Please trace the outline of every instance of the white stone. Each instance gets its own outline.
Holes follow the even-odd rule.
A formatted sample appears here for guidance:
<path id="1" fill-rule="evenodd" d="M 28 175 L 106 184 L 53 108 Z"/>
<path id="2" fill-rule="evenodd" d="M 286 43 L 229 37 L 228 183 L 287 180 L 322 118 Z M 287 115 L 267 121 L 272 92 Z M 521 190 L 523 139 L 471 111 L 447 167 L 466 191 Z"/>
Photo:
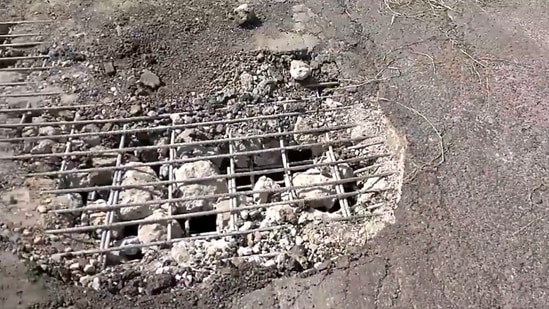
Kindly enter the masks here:
<path id="1" fill-rule="evenodd" d="M 88 264 L 84 266 L 83 271 L 87 274 L 91 274 L 95 273 L 95 267 L 92 265 Z"/>
<path id="2" fill-rule="evenodd" d="M 325 185 L 321 186 L 317 186 L 310 188 L 305 188 L 295 189 L 296 194 L 299 199 L 313 199 L 306 202 L 306 204 L 315 209 L 322 208 L 326 210 L 330 210 L 334 206 L 336 199 L 333 195 L 337 194 L 336 190 L 334 185 Z M 305 172 L 293 174 L 292 184 L 297 187 L 301 186 L 320 185 L 327 182 L 333 181 L 333 179 L 325 176 L 313 169 L 311 169 Z"/>
<path id="3" fill-rule="evenodd" d="M 177 221 L 172 219 L 156 223 L 146 224 L 140 224 L 138 227 L 138 233 L 137 237 L 141 243 L 146 244 L 154 242 L 166 240 L 167 238 L 167 233 L 168 225 L 171 224 L 171 234 L 172 238 L 178 238 L 183 236 L 183 231 L 181 227 Z M 145 218 L 146 220 L 161 219 L 167 217 L 167 213 L 162 210 L 155 210 L 153 214 Z"/>
<path id="4" fill-rule="evenodd" d="M 327 153 L 325 153 L 315 162 L 321 164 L 318 168 L 320 172 L 324 175 L 335 179 L 334 170 L 339 173 L 340 179 L 354 178 L 354 172 L 350 165 L 346 163 L 337 164 L 337 167 L 333 165 L 321 165 L 326 163 L 333 162 L 329 158 Z"/>
<path id="5" fill-rule="evenodd" d="M 250 5 L 245 3 L 238 6 L 238 7 L 234 9 L 235 14 L 236 13 L 241 12 L 249 12 L 251 9 L 251 7 L 249 6 Z"/>
<path id="6" fill-rule="evenodd" d="M 273 267 L 277 264 L 276 263 L 273 259 L 270 259 L 266 261 L 263 265 L 263 266 L 267 268 Z"/>
<path id="7" fill-rule="evenodd" d="M 43 139 L 45 140 L 40 140 L 30 151 L 31 154 L 47 154 L 52 152 L 53 147 L 56 143 L 54 141 L 47 139 Z"/>
<path id="8" fill-rule="evenodd" d="M 244 91 L 250 92 L 253 88 L 253 76 L 250 74 L 246 72 L 245 72 L 240 75 L 240 79 L 241 87 L 242 87 Z"/>
<path id="9" fill-rule="evenodd" d="M 138 237 L 136 236 L 130 236 L 125 238 L 117 245 L 120 247 L 126 247 L 134 245 L 140 245 L 141 243 Z M 142 249 L 138 248 L 123 248 L 119 251 L 124 255 L 129 256 L 133 256 L 137 255 L 140 251 Z"/>
<path id="10" fill-rule="evenodd" d="M 286 217 L 286 213 L 293 212 L 293 209 L 288 205 L 278 205 L 276 206 L 268 207 L 265 212 L 265 218 L 262 222 L 262 227 L 264 227 L 272 225 L 280 224 L 284 222 Z"/>
<path id="11" fill-rule="evenodd" d="M 204 243 L 204 246 L 206 250 L 207 255 L 211 256 L 215 256 L 219 251 L 221 253 L 228 250 L 230 246 L 228 242 L 222 239 L 215 239 Z"/>
<path id="12" fill-rule="evenodd" d="M 334 179 L 323 175 L 313 168 L 303 173 L 295 173 L 292 182 L 295 187 L 316 185 L 314 186 L 316 187 L 308 188 L 295 189 L 296 194 L 299 199 L 312 199 L 306 202 L 306 204 L 313 208 L 324 208 L 325 210 L 329 210 L 334 206 L 336 199 L 333 195 L 337 194 L 337 192 L 334 185 L 317 186 L 330 181 L 334 181 Z"/>
<path id="13" fill-rule="evenodd" d="M 58 196 L 55 196 L 52 200 L 51 205 L 50 203 L 52 209 L 75 209 L 83 207 L 83 202 L 82 197 L 80 194 L 74 193 L 70 193 L 62 195 Z"/>
<path id="14" fill-rule="evenodd" d="M 216 224 L 218 231 L 219 232 L 223 231 L 224 229 L 229 227 L 230 225 L 231 212 L 224 212 L 222 213 L 218 213 L 217 215 Z M 231 209 L 230 205 L 231 201 L 230 197 L 225 199 L 222 199 L 217 202 L 214 206 L 215 210 L 226 211 L 230 210 Z"/>
<path id="15" fill-rule="evenodd" d="M 298 224 L 304 224 L 310 222 L 312 222 L 328 220 L 331 218 L 336 216 L 336 215 L 314 209 L 309 209 L 301 213 L 301 214 L 298 220 Z M 302 240 L 306 242 L 306 236 L 303 236 Z"/>
<path id="16" fill-rule="evenodd" d="M 69 267 L 70 270 L 75 271 L 80 269 L 80 265 L 77 261 L 76 263 L 72 263 Z"/>
<path id="17" fill-rule="evenodd" d="M 97 277 L 95 277 L 92 281 L 91 288 L 97 291 L 100 291 L 101 287 L 101 282 L 99 278 Z"/>
<path id="18" fill-rule="evenodd" d="M 246 231 L 252 229 L 253 225 L 253 223 L 249 221 L 247 221 L 238 229 L 241 231 Z"/>
<path id="19" fill-rule="evenodd" d="M 262 204 L 270 202 L 276 200 L 272 197 L 280 196 L 280 191 L 276 191 L 281 189 L 280 185 L 270 178 L 265 176 L 261 176 L 257 181 L 253 187 L 253 191 L 264 191 L 269 190 L 272 192 L 261 192 L 253 193 L 254 202 Z"/>
<path id="20" fill-rule="evenodd" d="M 308 78 L 311 74 L 311 70 L 310 66 L 306 63 L 302 61 L 298 60 L 293 60 L 291 61 L 290 70 L 290 74 L 293 79 L 300 81 L 302 81 Z"/>
<path id="21" fill-rule="evenodd" d="M 228 192 L 227 184 L 225 179 L 212 179 L 208 180 L 199 180 L 183 183 L 178 183 L 178 187 L 182 198 L 197 198 L 196 200 L 181 202 L 177 204 L 177 212 L 189 212 L 211 210 L 214 208 L 213 204 L 217 198 L 213 198 L 203 199 L 202 197 L 215 194 L 222 194 Z M 175 180 L 180 181 L 191 180 L 197 178 L 212 177 L 220 175 L 217 168 L 211 161 L 198 161 L 184 164 L 175 171 Z"/>
<path id="22" fill-rule="evenodd" d="M 174 124 L 178 124 L 183 123 L 183 118 L 182 120 L 181 114 L 175 113 L 170 114 L 170 118 Z"/>
<path id="23" fill-rule="evenodd" d="M 169 179 L 169 174 L 170 165 L 168 164 L 163 164 L 160 168 L 159 172 L 160 178 L 165 180 Z"/>
<path id="24" fill-rule="evenodd" d="M 79 280 L 79 281 L 81 285 L 81 286 L 86 287 L 87 287 L 89 283 L 90 285 L 90 281 L 91 283 L 92 277 L 90 276 L 82 276 Z"/>
<path id="25" fill-rule="evenodd" d="M 246 4 L 242 4 L 235 8 L 233 12 L 236 16 L 236 20 L 238 24 L 242 26 L 250 23 L 254 23 L 257 19 L 257 17 L 253 9 L 250 5 Z"/>
<path id="26" fill-rule="evenodd" d="M 59 129 L 55 128 L 57 127 L 49 126 L 43 126 L 45 127 L 40 127 L 38 130 L 38 134 L 42 136 L 50 136 L 59 135 Z"/>
<path id="27" fill-rule="evenodd" d="M 253 252 L 252 248 L 246 247 L 240 247 L 239 249 L 238 247 L 237 254 L 240 256 L 248 256 L 253 254 Z"/>
<path id="28" fill-rule="evenodd" d="M 159 180 L 151 167 L 145 166 L 138 167 L 135 167 L 125 172 L 122 178 L 121 185 L 139 185 L 143 187 L 137 188 L 125 189 L 120 192 L 119 197 L 120 204 L 126 204 L 141 203 L 161 199 L 162 193 L 160 190 L 152 186 L 143 186 L 149 183 L 158 182 Z M 160 207 L 157 205 L 140 205 L 121 208 L 119 211 L 120 219 L 124 221 L 142 219 L 152 214 L 154 210 Z M 138 164 L 133 162 L 126 164 L 127 168 Z"/>
<path id="29" fill-rule="evenodd" d="M 181 264 L 187 264 L 191 262 L 191 247 L 192 245 L 188 243 L 189 242 L 183 240 L 174 244 L 171 250 L 171 256 L 176 263 Z"/>

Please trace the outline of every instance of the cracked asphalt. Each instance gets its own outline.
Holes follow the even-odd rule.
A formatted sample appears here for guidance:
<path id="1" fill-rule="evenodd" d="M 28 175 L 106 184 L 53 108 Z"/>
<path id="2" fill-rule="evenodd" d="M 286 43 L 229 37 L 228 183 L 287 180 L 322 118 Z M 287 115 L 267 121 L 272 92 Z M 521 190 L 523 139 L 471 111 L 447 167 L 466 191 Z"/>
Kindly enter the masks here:
<path id="1" fill-rule="evenodd" d="M 547 244 L 549 219 L 547 187 L 549 119 L 547 78 L 549 70 L 549 3 L 541 0 L 526 1 L 510 0 L 450 0 L 443 2 L 452 10 L 429 7 L 437 1 L 410 1 L 411 6 L 394 6 L 392 15 L 380 0 L 303 0 L 262 4 L 270 8 L 271 22 L 263 25 L 258 34 L 293 29 L 292 7 L 300 3 L 311 10 L 304 31 L 309 36 L 301 43 L 308 45 L 315 40 L 321 48 L 329 49 L 343 42 L 352 49 L 340 55 L 349 77 L 374 75 L 382 69 L 393 78 L 379 84 L 375 94 L 392 123 L 408 143 L 405 182 L 395 224 L 387 227 L 365 248 L 352 257 L 340 260 L 330 269 L 306 278 L 283 278 L 255 285 L 263 280 L 242 277 L 241 282 L 250 281 L 253 288 L 239 288 L 231 286 L 218 295 L 210 293 L 188 295 L 189 308 L 282 308 L 286 309 L 333 308 L 546 308 L 548 302 L 549 248 Z M 89 303 L 75 308 L 106 308 L 116 298 L 89 294 Z M 141 303 L 118 299 L 116 303 L 137 307 L 179 308 L 183 306 L 148 300 Z M 441 162 L 441 136 L 445 162 Z"/>

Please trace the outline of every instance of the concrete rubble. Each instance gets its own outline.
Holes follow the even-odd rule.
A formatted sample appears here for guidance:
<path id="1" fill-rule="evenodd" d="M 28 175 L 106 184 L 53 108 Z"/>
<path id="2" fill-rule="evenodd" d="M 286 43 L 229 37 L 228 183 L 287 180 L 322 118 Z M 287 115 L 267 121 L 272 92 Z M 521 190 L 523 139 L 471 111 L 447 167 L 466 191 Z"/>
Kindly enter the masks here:
<path id="1" fill-rule="evenodd" d="M 138 163 L 129 163 L 124 165 L 129 168 L 122 177 L 121 185 L 141 186 L 138 188 L 130 188 L 122 190 L 119 195 L 120 204 L 130 204 L 147 202 L 160 199 L 163 193 L 153 186 L 143 186 L 145 185 L 159 181 L 153 169 L 149 167 L 133 167 Z M 133 220 L 142 219 L 152 214 L 154 210 L 158 208 L 158 206 L 152 205 L 138 205 L 136 206 L 124 207 L 119 210 L 121 220 Z"/>
<path id="2" fill-rule="evenodd" d="M 146 204 L 112 209 L 113 223 L 124 222 L 125 226 L 112 227 L 109 247 L 120 247 L 107 255 L 108 267 L 104 271 L 96 258 L 81 262 L 71 258 L 64 259 L 43 255 L 37 258 L 47 268 L 50 263 L 67 270 L 75 284 L 99 290 L 115 285 L 120 274 L 138 269 L 144 279 L 147 274 L 156 279 L 141 283 L 131 294 L 144 294 L 171 288 L 186 288 L 205 281 L 227 263 L 251 262 L 283 271 L 297 272 L 306 269 L 326 267 L 322 263 L 336 256 L 346 254 L 347 246 L 362 245 L 366 232 L 361 227 L 333 221 L 341 217 L 338 200 L 336 186 L 327 182 L 355 177 L 356 164 L 339 164 L 335 170 L 329 166 L 299 169 L 300 165 L 329 162 L 326 145 L 303 146 L 327 141 L 324 133 L 295 133 L 282 137 L 267 136 L 283 131 L 306 131 L 328 126 L 345 125 L 351 121 L 348 111 L 340 113 L 326 111 L 314 102 L 273 104 L 311 95 L 302 82 L 327 76 L 333 61 L 322 55 L 311 55 L 311 59 L 291 54 L 273 54 L 262 51 L 227 63 L 228 72 L 222 73 L 210 92 L 192 94 L 187 100 L 193 112 L 183 111 L 180 106 L 153 109 L 139 100 L 139 94 L 154 92 L 163 84 L 158 75 L 149 70 L 136 70 L 131 80 L 136 91 L 131 94 L 130 103 L 120 116 L 118 110 L 106 110 L 87 116 L 96 120 L 112 114 L 122 117 L 169 114 L 170 118 L 149 123 L 150 127 L 177 124 L 177 129 L 160 133 L 141 132 L 127 134 L 127 147 L 162 146 L 157 149 L 127 152 L 121 156 L 123 169 L 120 183 L 116 183 L 114 169 L 69 174 L 63 187 L 72 188 L 118 185 L 130 187 L 119 190 L 116 206 L 127 204 Z M 50 209 L 76 209 L 85 206 L 107 207 L 109 198 L 114 190 L 95 189 L 90 192 L 66 194 L 55 198 L 39 212 L 47 214 Z M 117 142 L 94 134 L 75 139 L 74 150 L 101 152 L 118 147 Z M 70 162 L 68 169 L 116 167 L 118 152 L 92 155 L 83 162 Z M 105 224 L 108 211 L 84 211 L 72 219 L 74 226 L 100 226 Z M 232 12 L 239 26 L 246 27 L 259 21 L 251 5 L 242 4 Z M 52 153 L 64 147 L 64 141 L 45 139 L 28 145 L 32 154 Z M 48 136 L 68 133 L 71 128 L 44 126 L 39 129 L 29 126 L 22 129 L 23 136 Z M 391 185 L 391 181 L 373 178 L 363 183 L 350 183 L 351 189 L 382 189 Z M 170 208 L 173 215 L 192 214 L 202 211 L 224 211 L 204 217 L 193 217 L 175 220 L 167 218 Z M 77 131 L 81 133 L 104 132 L 113 129 L 108 125 L 85 124 Z M 382 195 L 361 194 L 356 209 L 384 199 Z M 107 65 L 101 68 L 112 80 L 124 74 L 122 67 Z M 235 177 L 236 188 L 230 187 L 228 175 L 232 157 L 236 174 L 254 174 Z M 103 230 L 94 228 L 87 236 L 97 246 Z M 222 125 L 219 120 L 231 120 L 256 116 L 254 121 Z M 263 116 L 304 111 L 301 116 L 283 117 L 276 119 Z M 168 226 L 171 230 L 172 245 L 148 247 L 150 243 L 167 242 Z M 281 172 L 284 156 L 292 168 L 291 173 Z M 368 134 L 368 132 L 347 131 L 342 138 Z M 184 239 L 198 234 L 202 236 L 217 234 L 213 239 Z M 247 155 L 230 156 L 229 148 L 236 152 L 255 152 Z M 228 131 L 233 140 L 200 144 L 206 141 L 228 138 Z M 33 118 L 33 123 L 53 121 L 41 116 Z M 131 224 L 132 220 L 155 220 L 159 222 Z M 50 238 L 32 239 L 35 244 L 47 243 Z M 169 149 L 173 131 L 177 146 Z M 344 150 L 338 149 L 337 158 L 345 157 Z M 337 108 L 350 103 L 338 100 Z M 293 190 L 285 190 L 287 185 L 299 187 Z M 281 151 L 281 144 L 293 149 Z M 165 202 L 169 195 L 177 201 Z M 307 203 L 297 203 L 296 199 L 306 199 Z M 80 115 L 65 115 L 69 120 Z M 278 172 L 261 173 L 271 168 Z M 268 135 L 251 139 L 251 135 Z M 198 122 L 210 123 L 193 127 Z M 309 112 L 320 110 L 319 116 Z M 169 163 L 172 154 L 176 163 Z"/>
<path id="3" fill-rule="evenodd" d="M 177 203 L 177 212 L 192 212 L 209 210 L 213 210 L 213 204 L 217 198 L 202 198 L 210 195 L 228 193 L 227 181 L 215 177 L 220 175 L 217 167 L 210 161 L 197 161 L 184 164 L 174 172 L 175 176 L 175 180 L 179 182 L 177 187 L 182 198 L 189 198 L 189 200 Z M 205 178 L 212 177 L 208 180 L 192 180 L 198 178 Z"/>

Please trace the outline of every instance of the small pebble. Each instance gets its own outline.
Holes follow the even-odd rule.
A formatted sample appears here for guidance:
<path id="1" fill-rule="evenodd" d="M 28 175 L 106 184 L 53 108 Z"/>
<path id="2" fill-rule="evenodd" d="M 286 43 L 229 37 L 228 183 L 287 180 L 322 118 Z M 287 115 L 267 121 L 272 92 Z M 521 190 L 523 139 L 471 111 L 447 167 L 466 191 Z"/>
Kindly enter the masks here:
<path id="1" fill-rule="evenodd" d="M 76 262 L 77 263 L 72 263 L 69 267 L 69 269 L 75 271 L 75 270 L 79 270 L 80 268 L 80 264 Z"/>
<path id="2" fill-rule="evenodd" d="M 43 240 L 42 237 L 38 236 L 36 236 L 33 241 L 33 244 L 37 245 L 42 244 Z"/>
<path id="3" fill-rule="evenodd" d="M 89 264 L 84 266 L 83 271 L 87 274 L 94 274 L 95 272 L 95 267 L 92 265 Z"/>

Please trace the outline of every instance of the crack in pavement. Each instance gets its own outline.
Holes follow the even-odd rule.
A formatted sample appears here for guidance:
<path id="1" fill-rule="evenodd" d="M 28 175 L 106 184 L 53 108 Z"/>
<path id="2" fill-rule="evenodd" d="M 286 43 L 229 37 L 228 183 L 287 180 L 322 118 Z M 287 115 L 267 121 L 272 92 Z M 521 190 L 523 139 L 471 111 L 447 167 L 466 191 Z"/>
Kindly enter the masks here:
<path id="1" fill-rule="evenodd" d="M 376 309 L 378 308 L 379 298 L 381 292 L 382 286 L 383 288 L 383 283 L 388 276 L 389 276 L 390 268 L 389 259 L 386 259 L 385 264 L 384 270 L 382 278 L 380 278 L 376 287 L 374 299 L 374 309 Z"/>
<path id="2" fill-rule="evenodd" d="M 348 290 L 350 282 L 349 275 L 350 277 L 350 271 L 351 267 L 349 266 L 347 266 L 345 270 L 345 276 L 346 280 L 345 281 L 345 285 L 343 291 L 344 291 L 343 298 L 343 303 L 346 303 L 348 295 Z"/>

